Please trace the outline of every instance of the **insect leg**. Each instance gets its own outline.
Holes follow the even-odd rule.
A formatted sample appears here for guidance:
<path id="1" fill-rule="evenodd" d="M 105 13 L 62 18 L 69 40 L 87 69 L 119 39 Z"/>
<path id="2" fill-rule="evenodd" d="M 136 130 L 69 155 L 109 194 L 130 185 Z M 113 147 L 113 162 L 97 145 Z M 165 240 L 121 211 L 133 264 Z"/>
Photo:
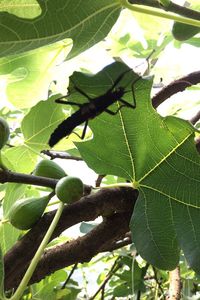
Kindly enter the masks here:
<path id="1" fill-rule="evenodd" d="M 56 103 L 68 105 L 69 104 L 70 105 L 74 105 L 79 107 L 80 109 L 82 106 L 83 105 L 75 102 L 62 100 L 63 99 L 56 99 L 55 101 Z"/>
<path id="2" fill-rule="evenodd" d="M 81 135 L 81 136 L 77 133 L 73 131 L 71 132 L 73 133 L 79 137 L 80 139 L 84 139 L 86 132 L 88 124 L 88 120 L 87 120 L 84 125 L 83 131 Z"/>
<path id="3" fill-rule="evenodd" d="M 81 137 L 81 139 L 84 139 L 86 132 L 88 124 L 88 120 L 86 120 L 83 131 Z"/>
<path id="4" fill-rule="evenodd" d="M 117 79 L 115 80 L 113 84 L 110 88 L 107 93 L 109 93 L 109 91 L 112 91 L 122 79 L 126 73 L 130 72 L 131 71 L 133 70 L 131 69 L 124 71 L 123 73 L 119 75 Z"/>
<path id="5" fill-rule="evenodd" d="M 120 105 L 120 107 L 114 112 L 108 109 L 107 109 L 104 111 L 111 115 L 115 115 L 119 112 L 122 107 L 127 107 L 127 104 L 122 104 L 124 105 Z"/>
<path id="6" fill-rule="evenodd" d="M 73 88 L 86 98 L 90 101 L 91 100 L 93 99 L 89 96 L 83 91 L 78 87 L 77 86 L 73 86 L 75 87 Z"/>
<path id="7" fill-rule="evenodd" d="M 135 97 L 133 97 L 134 103 L 133 105 L 121 98 L 117 100 L 119 101 L 124 104 L 122 106 L 122 107 L 127 106 L 125 107 L 130 107 L 134 109 L 136 108 L 136 104 Z"/>
<path id="8" fill-rule="evenodd" d="M 135 83 L 141 79 L 140 75 L 137 79 L 136 77 L 136 80 L 133 81 L 131 88 L 132 89 L 133 101 L 134 105 L 133 103 L 134 108 L 136 108 L 136 98 L 134 88 Z"/>
<path id="9" fill-rule="evenodd" d="M 104 111 L 111 115 L 116 115 L 120 109 L 124 106 L 126 105 L 122 105 L 114 112 L 108 109 L 107 109 Z"/>
<path id="10" fill-rule="evenodd" d="M 105 113 L 106 112 L 111 115 L 115 115 L 117 113 L 115 112 L 114 112 L 108 109 L 105 109 Z M 118 110 L 117 111 L 118 113 Z"/>

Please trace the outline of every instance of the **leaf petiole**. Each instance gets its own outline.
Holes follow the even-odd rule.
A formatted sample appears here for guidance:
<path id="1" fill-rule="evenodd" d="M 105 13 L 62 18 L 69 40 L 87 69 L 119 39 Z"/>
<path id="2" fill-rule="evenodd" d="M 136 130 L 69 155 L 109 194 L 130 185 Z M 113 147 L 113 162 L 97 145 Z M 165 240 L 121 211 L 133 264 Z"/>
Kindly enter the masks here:
<path id="1" fill-rule="evenodd" d="M 128 0 L 121 0 L 121 2 L 122 6 L 133 11 L 134 12 L 142 13 L 146 14 L 163 18 L 172 20 L 178 22 L 194 26 L 199 27 L 200 27 L 200 21 L 198 20 L 193 19 L 180 16 L 173 13 L 168 12 L 164 12 L 159 9 L 155 8 L 151 8 L 143 6 L 132 4 L 129 3 Z"/>

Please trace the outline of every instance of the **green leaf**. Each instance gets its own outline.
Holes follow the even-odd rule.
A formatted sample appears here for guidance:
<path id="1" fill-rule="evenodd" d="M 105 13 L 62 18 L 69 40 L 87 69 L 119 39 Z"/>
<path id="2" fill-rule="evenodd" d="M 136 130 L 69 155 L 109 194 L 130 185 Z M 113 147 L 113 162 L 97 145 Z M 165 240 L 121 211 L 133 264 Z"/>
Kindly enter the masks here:
<path id="1" fill-rule="evenodd" d="M 14 203 L 17 200 L 23 197 L 26 187 L 27 186 L 19 184 L 13 183 L 7 183 L 6 188 L 6 192 L 3 203 L 3 213 L 4 219 L 7 219 L 9 211 L 11 207 Z M 0 228 L 0 238 L 1 236 L 0 242 L 3 253 L 6 253 L 15 243 L 19 236 L 20 232 L 20 231 L 8 223 L 1 223 Z"/>
<path id="2" fill-rule="evenodd" d="M 199 214 L 199 209 L 189 206 L 184 206 L 174 202 L 172 207 L 177 233 L 177 238 L 179 242 L 190 265 L 199 275 L 200 272 L 200 237 Z"/>
<path id="3" fill-rule="evenodd" d="M 200 32 L 200 31 L 199 27 L 194 26 L 181 23 L 176 22 L 173 26 L 172 33 L 175 39 L 179 41 L 184 41 L 189 39 L 195 35 Z"/>
<path id="4" fill-rule="evenodd" d="M 200 244 L 194 236 L 198 234 L 198 230 L 200 223 L 200 202 L 199 198 L 200 188 L 199 172 L 200 168 L 200 159 L 194 143 L 194 129 L 188 122 L 171 116 L 163 118 L 151 106 L 150 95 L 151 81 L 142 79 L 134 83 L 134 92 L 137 105 L 136 109 L 128 108 L 123 108 L 114 116 L 103 113 L 89 123 L 94 135 L 92 140 L 76 144 L 83 158 L 92 169 L 99 174 L 111 174 L 125 178 L 133 182 L 133 185 L 139 189 L 139 197 L 135 206 L 130 226 L 132 233 L 132 238 L 138 251 L 144 259 L 161 269 L 174 269 L 178 263 L 180 247 L 184 250 L 186 257 L 193 269 L 198 270 L 199 261 L 197 257 L 200 250 Z M 79 79 L 79 87 L 87 93 L 92 93 L 93 97 L 104 93 L 127 67 L 120 63 L 113 63 L 92 78 L 82 74 L 75 74 L 73 80 Z M 119 84 L 127 90 L 123 98 L 131 103 L 132 99 L 131 84 L 135 79 L 135 73 L 128 72 Z M 180 229 L 183 224 L 187 224 L 187 236 L 181 237 Z M 178 215 L 181 210 L 188 210 L 191 212 L 183 217 Z M 190 237 L 190 247 L 194 249 L 193 253 L 189 253 L 187 241 Z M 109 108 L 115 110 L 121 104 L 117 103 Z M 193 228 L 193 238 L 190 233 Z M 177 210 L 177 205 L 182 208 Z M 197 212 L 192 214 L 191 210 Z"/>
<path id="5" fill-rule="evenodd" d="M 160 4 L 161 4 L 165 7 L 168 7 L 171 1 L 169 0 L 159 0 Z"/>
<path id="6" fill-rule="evenodd" d="M 135 260 L 134 259 L 133 266 L 133 283 L 132 283 L 135 293 L 136 291 L 140 291 L 144 292 L 145 290 L 144 279 L 144 275 L 145 277 L 148 266 L 146 267 L 140 268 L 137 261 Z"/>
<path id="7" fill-rule="evenodd" d="M 15 202 L 17 200 L 23 197 L 25 192 L 26 186 L 27 185 L 24 185 L 16 183 L 7 183 L 5 196 L 4 199 L 3 204 L 3 208 L 4 218 L 7 218 L 8 214 L 9 211 L 11 207 Z"/>
<path id="8" fill-rule="evenodd" d="M 41 100 L 46 98 L 48 93 L 49 86 L 52 81 L 55 77 L 55 71 L 56 65 L 60 62 L 63 57 L 64 52 L 71 47 L 70 43 L 65 43 L 61 42 L 49 46 L 43 47 L 39 49 L 27 52 L 22 55 L 18 55 L 6 57 L 0 59 L 0 81 L 7 84 L 6 93 L 8 99 L 15 107 L 20 108 L 27 108 L 31 107 Z"/>
<path id="9" fill-rule="evenodd" d="M 56 300 L 66 299 L 73 300 L 77 299 L 77 295 L 81 290 L 78 285 L 77 282 L 71 279 L 70 280 L 65 289 L 61 289 L 61 285 L 62 281 L 64 283 L 68 275 L 67 274 L 64 270 L 59 270 L 50 276 L 46 277 L 45 280 L 40 281 L 38 284 L 34 284 L 33 289 L 34 287 L 35 293 L 39 299 L 43 299 Z"/>
<path id="10" fill-rule="evenodd" d="M 152 191 L 147 189 L 141 188 L 139 196 L 136 205 L 134 209 L 133 214 L 130 225 L 132 233 L 133 240 L 140 255 L 147 260 L 152 264 L 159 267 L 161 269 L 174 269 L 178 263 L 179 259 L 179 248 L 177 243 L 176 234 L 174 226 L 174 220 L 172 216 L 171 207 L 170 197 L 165 197 L 157 192 Z M 152 253 L 148 253 L 149 250 Z"/>
<path id="11" fill-rule="evenodd" d="M 114 288 L 113 292 L 113 296 L 116 297 L 127 297 L 128 299 L 128 295 L 131 295 L 132 293 L 130 286 L 127 286 L 127 283 L 125 282 L 123 283 L 122 283 Z M 130 272 L 129 275 L 130 277 Z"/>
<path id="12" fill-rule="evenodd" d="M 87 49 L 104 38 L 108 33 L 116 21 L 118 17 L 121 7 L 119 1 L 104 0 L 100 1 L 84 0 L 78 1 L 77 3 L 72 0 L 62 0 L 58 1 L 50 0 L 38 0 L 42 12 L 37 18 L 34 11 L 32 19 L 18 17 L 5 11 L 6 7 L 4 8 L 4 12 L 0 12 L 0 30 L 1 34 L 0 49 L 1 56 L 11 55 L 30 50 L 68 38 L 73 39 L 73 49 L 71 55 L 75 55 Z M 18 6 L 18 15 L 22 16 L 24 12 L 24 2 L 22 2 L 21 8 Z M 15 0 L 9 2 L 9 6 L 15 5 Z M 29 12 L 27 17 L 30 17 Z"/>
<path id="13" fill-rule="evenodd" d="M 14 245 L 19 237 L 21 231 L 15 228 L 11 225 L 9 223 L 5 223 L 0 225 L 0 232 L 1 242 L 0 242 L 2 250 L 4 254 Z"/>
<path id="14" fill-rule="evenodd" d="M 18 146 L 8 149 L 3 153 L 2 160 L 3 164 L 9 169 L 18 172 L 26 173 L 30 173 L 33 169 L 36 163 L 37 159 L 37 153 L 33 152 L 31 148 L 26 145 L 21 145 L 23 146 Z"/>
<path id="15" fill-rule="evenodd" d="M 5 11 L 11 14 L 13 14 L 19 17 L 24 18 L 28 18 L 32 19 L 40 15 L 41 14 L 41 10 L 40 6 L 36 0 L 29 0 L 27 4 L 27 0 L 21 0 L 9 1 L 9 4 L 7 0 L 1 0 L 0 7 L 0 11 L 5 12 Z"/>
<path id="16" fill-rule="evenodd" d="M 25 146 L 33 152 L 37 151 L 39 152 L 44 149 L 48 149 L 48 141 L 51 134 L 58 125 L 59 123 L 63 121 L 66 116 L 62 110 L 64 106 L 56 103 L 55 104 L 56 95 L 47 100 L 40 102 L 32 108 L 24 118 L 21 125 L 22 132 L 24 136 L 25 142 Z"/>

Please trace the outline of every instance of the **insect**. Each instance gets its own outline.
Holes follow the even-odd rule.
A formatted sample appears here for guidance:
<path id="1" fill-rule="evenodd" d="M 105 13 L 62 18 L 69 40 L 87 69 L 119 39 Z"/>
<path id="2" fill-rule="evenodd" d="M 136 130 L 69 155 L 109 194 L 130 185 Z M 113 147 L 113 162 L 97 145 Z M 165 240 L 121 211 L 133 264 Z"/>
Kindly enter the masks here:
<path id="1" fill-rule="evenodd" d="M 129 103 L 122 98 L 127 92 L 124 87 L 117 87 L 117 86 L 125 75 L 125 74 L 133 70 L 129 69 L 120 75 L 109 89 L 103 94 L 95 98 L 90 97 L 83 91 L 78 87 L 74 84 L 74 89 L 80 94 L 86 98 L 89 102 L 82 104 L 77 103 L 63 100 L 66 96 L 57 99 L 56 102 L 57 103 L 75 105 L 79 107 L 79 109 L 69 117 L 61 123 L 58 126 L 51 135 L 49 141 L 49 146 L 53 147 L 57 143 L 64 137 L 70 135 L 75 128 L 79 125 L 85 122 L 84 128 L 82 134 L 80 138 L 84 139 L 89 120 L 94 118 L 100 114 L 106 112 L 111 115 L 116 115 L 122 107 L 136 108 L 135 98 L 134 95 L 133 84 L 132 85 L 132 90 L 134 103 L 132 104 Z M 114 112 L 108 109 L 109 106 L 116 102 L 118 100 L 121 104 L 118 109 Z M 133 83 L 135 83 L 141 77 L 138 77 Z"/>

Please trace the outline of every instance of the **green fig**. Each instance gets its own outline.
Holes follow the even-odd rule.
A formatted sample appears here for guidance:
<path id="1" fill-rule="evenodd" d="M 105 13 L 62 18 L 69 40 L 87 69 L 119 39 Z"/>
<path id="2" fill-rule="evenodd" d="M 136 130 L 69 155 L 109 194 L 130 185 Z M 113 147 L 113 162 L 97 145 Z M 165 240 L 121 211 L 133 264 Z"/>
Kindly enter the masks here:
<path id="1" fill-rule="evenodd" d="M 2 149 L 8 140 L 10 132 L 8 124 L 1 116 L 0 119 L 0 149 Z"/>
<path id="2" fill-rule="evenodd" d="M 64 177 L 58 181 L 58 182 L 55 189 L 56 194 L 59 200 L 65 203 L 70 203 L 74 202 L 78 200 L 82 197 L 83 193 L 83 183 L 79 178 L 70 176 L 66 176 L 68 177 Z"/>
<path id="3" fill-rule="evenodd" d="M 50 178 L 59 179 L 65 176 L 66 176 L 66 174 L 64 170 L 57 164 L 53 161 L 51 160 L 43 159 L 37 164 L 35 170 L 33 171 L 33 175 L 46 177 Z"/>
<path id="4" fill-rule="evenodd" d="M 19 200 L 17 200 L 11 208 L 10 212 L 9 213 L 9 219 L 11 224 L 15 227 L 22 230 L 26 230 L 32 228 L 34 224 L 38 221 L 44 212 L 45 209 L 50 199 L 49 195 L 46 196 L 38 198 L 27 198 Z"/>

